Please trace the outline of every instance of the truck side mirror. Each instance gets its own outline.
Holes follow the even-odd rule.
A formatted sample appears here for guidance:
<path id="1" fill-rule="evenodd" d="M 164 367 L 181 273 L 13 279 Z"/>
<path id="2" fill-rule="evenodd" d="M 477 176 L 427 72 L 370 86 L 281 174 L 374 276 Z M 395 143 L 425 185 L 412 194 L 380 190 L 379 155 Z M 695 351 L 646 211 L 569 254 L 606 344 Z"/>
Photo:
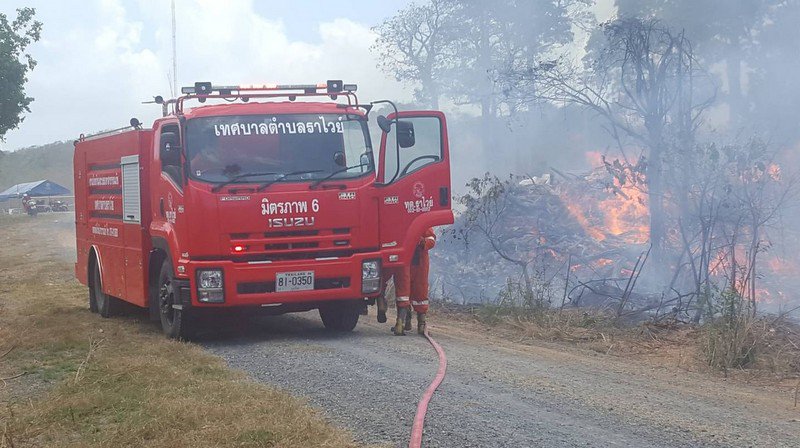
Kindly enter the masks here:
<path id="1" fill-rule="evenodd" d="M 413 123 L 407 121 L 403 121 L 397 120 L 397 139 L 398 143 L 401 148 L 409 148 L 415 146 L 415 139 L 414 128 Z"/>
<path id="2" fill-rule="evenodd" d="M 383 132 L 388 134 L 391 130 L 391 122 L 386 116 L 382 115 L 381 115 L 377 117 L 377 123 L 379 127 Z"/>
<path id="3" fill-rule="evenodd" d="M 167 165 L 180 166 L 180 142 L 178 134 L 174 132 L 167 131 L 162 133 L 161 132 L 160 147 L 160 157 L 163 165 Z"/>

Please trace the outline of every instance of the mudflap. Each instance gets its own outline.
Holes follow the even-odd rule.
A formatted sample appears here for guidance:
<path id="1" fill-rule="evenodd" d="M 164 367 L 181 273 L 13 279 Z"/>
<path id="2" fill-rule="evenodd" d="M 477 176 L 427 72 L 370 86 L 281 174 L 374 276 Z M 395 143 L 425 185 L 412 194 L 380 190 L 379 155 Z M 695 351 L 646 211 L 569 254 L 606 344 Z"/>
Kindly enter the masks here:
<path id="1" fill-rule="evenodd" d="M 187 279 L 180 279 L 174 278 L 173 281 L 175 284 L 178 297 L 178 303 L 181 307 L 181 309 L 186 310 L 192 307 L 191 298 L 191 294 L 190 281 Z M 153 322 L 160 322 L 160 313 L 157 296 L 158 292 L 157 290 L 152 293 L 149 305 L 149 320 Z"/>
<path id="2" fill-rule="evenodd" d="M 190 281 L 187 279 L 173 279 L 178 293 L 179 298 L 178 302 L 183 308 L 185 310 L 192 307 L 191 294 Z"/>

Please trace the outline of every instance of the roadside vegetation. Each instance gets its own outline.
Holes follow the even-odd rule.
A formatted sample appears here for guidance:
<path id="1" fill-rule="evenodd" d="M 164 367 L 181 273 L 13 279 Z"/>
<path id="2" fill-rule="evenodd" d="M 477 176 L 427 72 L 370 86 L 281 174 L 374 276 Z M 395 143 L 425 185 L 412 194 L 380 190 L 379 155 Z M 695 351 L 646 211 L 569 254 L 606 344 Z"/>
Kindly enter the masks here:
<path id="1" fill-rule="evenodd" d="M 247 379 L 243 374 L 227 368 L 222 360 L 191 344 L 166 340 L 155 327 L 141 321 L 143 316 L 105 320 L 88 312 L 85 288 L 74 280 L 71 258 L 72 217 L 55 213 L 33 219 L 25 217 L 0 217 L 0 274 L 4 280 L 0 292 L 0 447 L 141 446 L 226 446 L 327 447 L 356 446 L 350 435 L 329 425 L 302 401 Z"/>
<path id="2" fill-rule="evenodd" d="M 465 315 L 517 337 L 574 341 L 610 353 L 624 353 L 627 340 L 634 350 L 656 354 L 676 347 L 682 358 L 729 375 L 737 371 L 776 373 L 779 378 L 798 377 L 800 331 L 790 318 L 798 308 L 798 182 L 796 98 L 800 90 L 784 81 L 790 41 L 797 42 L 798 2 L 753 1 L 749 10 L 714 8 L 715 2 L 616 1 L 614 14 L 596 17 L 590 1 L 531 2 L 428 0 L 411 4 L 374 28 L 378 37 L 373 48 L 385 72 L 415 87 L 415 102 L 434 108 L 447 101 L 481 111 L 471 122 L 451 113 L 452 146 L 470 157 L 454 157 L 455 225 L 444 231 L 432 256 L 435 295 L 461 304 L 482 303 Z M 758 82 L 744 82 L 745 66 Z"/>
<path id="3" fill-rule="evenodd" d="M 715 295 L 711 300 L 717 310 L 714 317 L 698 323 L 683 320 L 676 314 L 655 315 L 635 314 L 619 315 L 615 309 L 579 308 L 568 306 L 549 306 L 557 300 L 553 296 L 546 302 L 513 296 L 524 288 L 520 287 L 504 291 L 496 304 L 456 305 L 449 301 L 438 302 L 433 306 L 435 312 L 450 319 L 481 326 L 485 331 L 513 341 L 525 343 L 542 342 L 564 343 L 607 355 L 650 360 L 657 364 L 786 387 L 800 395 L 800 325 L 786 315 L 765 314 L 755 316 L 747 310 L 748 301 L 732 293 Z"/>

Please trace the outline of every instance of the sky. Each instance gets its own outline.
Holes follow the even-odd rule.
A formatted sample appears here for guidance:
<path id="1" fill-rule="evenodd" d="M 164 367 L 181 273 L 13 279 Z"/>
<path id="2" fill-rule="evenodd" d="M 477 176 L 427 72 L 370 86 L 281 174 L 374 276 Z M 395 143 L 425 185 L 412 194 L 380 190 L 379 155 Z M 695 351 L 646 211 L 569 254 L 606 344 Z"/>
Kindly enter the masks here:
<path id="1" fill-rule="evenodd" d="M 0 11 L 14 18 L 16 9 L 27 5 L 36 8 L 38 18 L 44 25 L 41 40 L 28 49 L 39 64 L 29 75 L 26 93 L 35 99 L 19 128 L 8 132 L 0 150 L 11 151 L 24 147 L 77 138 L 79 134 L 124 127 L 133 116 L 149 126 L 160 113 L 160 107 L 141 103 L 159 95 L 169 98 L 172 66 L 170 0 L 1 0 Z M 178 63 L 178 86 L 192 85 L 196 81 L 210 81 L 217 85 L 276 83 L 315 83 L 334 78 L 357 83 L 361 100 L 391 99 L 410 101 L 412 89 L 378 70 L 376 57 L 369 49 L 376 38 L 370 29 L 409 4 L 412 0 L 350 0 L 343 2 L 320 0 L 176 0 Z M 599 0 L 595 10 L 601 18 L 608 15 L 613 0 Z"/>
<path id="2" fill-rule="evenodd" d="M 0 5 L 0 11 L 14 18 L 16 7 L 33 6 L 44 27 L 41 40 L 28 49 L 39 64 L 29 75 L 26 92 L 35 99 L 20 128 L 7 132 L 5 142 L 0 142 L 0 149 L 8 151 L 23 147 L 76 138 L 81 134 L 125 126 L 133 116 L 148 125 L 161 113 L 158 106 L 141 104 L 157 95 L 169 96 L 172 61 L 170 0 L 83 0 L 77 3 L 54 0 L 4 1 Z M 410 90 L 376 68 L 377 61 L 369 50 L 375 38 L 369 29 L 408 4 L 410 0 L 351 0 L 344 2 L 317 0 L 276 1 L 272 0 L 177 0 L 178 85 L 192 85 L 196 81 L 211 81 L 217 84 L 286 83 L 318 83 L 332 78 L 358 83 L 360 96 L 366 99 L 388 98 L 406 100 L 410 98 Z"/>

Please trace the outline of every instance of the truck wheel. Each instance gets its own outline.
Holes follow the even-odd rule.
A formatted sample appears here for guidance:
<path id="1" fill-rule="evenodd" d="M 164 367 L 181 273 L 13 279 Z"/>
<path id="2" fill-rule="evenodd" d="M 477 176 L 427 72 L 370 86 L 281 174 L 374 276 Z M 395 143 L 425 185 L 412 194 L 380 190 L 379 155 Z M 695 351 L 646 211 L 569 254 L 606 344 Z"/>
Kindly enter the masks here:
<path id="1" fill-rule="evenodd" d="M 173 339 L 185 339 L 190 337 L 191 324 L 188 310 L 176 309 L 173 306 L 178 298 L 177 293 L 174 289 L 173 274 L 173 266 L 167 258 L 162 264 L 158 280 L 157 298 L 162 329 L 165 335 Z"/>
<path id="2" fill-rule="evenodd" d="M 320 306 L 319 313 L 322 321 L 326 329 L 336 332 L 348 332 L 354 329 L 360 316 L 361 308 L 358 303 L 350 301 L 338 301 Z"/>
<path id="3" fill-rule="evenodd" d="M 120 305 L 119 299 L 103 292 L 102 285 L 102 281 L 100 273 L 99 264 L 96 262 L 93 263 L 92 278 L 92 282 L 90 294 L 90 310 L 98 312 L 103 318 L 108 318 L 118 314 Z M 94 301 L 94 310 L 92 310 L 92 298 Z"/>
<path id="4" fill-rule="evenodd" d="M 95 287 L 94 286 L 96 281 L 95 274 L 95 268 L 93 267 L 90 272 L 91 277 L 89 287 L 89 309 L 91 313 L 98 313 L 98 307 Z"/>

